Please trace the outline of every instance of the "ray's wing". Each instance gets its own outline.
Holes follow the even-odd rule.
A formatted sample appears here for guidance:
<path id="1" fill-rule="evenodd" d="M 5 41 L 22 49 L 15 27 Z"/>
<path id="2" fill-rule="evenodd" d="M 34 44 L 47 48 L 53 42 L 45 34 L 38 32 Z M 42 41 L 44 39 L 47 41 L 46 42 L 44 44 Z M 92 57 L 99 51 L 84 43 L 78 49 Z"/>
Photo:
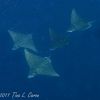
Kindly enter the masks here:
<path id="1" fill-rule="evenodd" d="M 8 34 L 9 33 L 11 37 L 14 42 L 15 43 L 20 40 L 21 40 L 21 36 L 22 38 L 21 34 L 10 30 L 8 30 Z"/>
<path id="2" fill-rule="evenodd" d="M 59 77 L 59 75 L 54 69 L 51 63 L 51 62 L 50 58 L 46 57 L 43 58 L 44 61 L 40 64 L 38 70 L 37 68 L 37 73 L 43 75 L 55 76 Z"/>
<path id="3" fill-rule="evenodd" d="M 71 18 L 71 24 L 74 25 L 78 24 L 79 22 L 83 22 L 83 20 L 77 13 L 75 9 L 75 8 L 72 9 Z"/>
<path id="4" fill-rule="evenodd" d="M 25 57 L 27 62 L 29 66 L 29 73 L 28 78 L 35 77 L 33 76 L 37 75 L 37 65 L 38 67 L 41 62 L 42 64 L 42 58 L 35 55 L 26 49 L 24 49 Z"/>
<path id="5" fill-rule="evenodd" d="M 15 31 L 8 30 L 9 33 L 14 43 L 14 45 L 12 49 L 12 50 L 16 50 L 16 49 L 20 48 L 20 43 L 21 45 L 23 41 L 22 37 L 23 38 L 22 34 L 14 32 Z"/>

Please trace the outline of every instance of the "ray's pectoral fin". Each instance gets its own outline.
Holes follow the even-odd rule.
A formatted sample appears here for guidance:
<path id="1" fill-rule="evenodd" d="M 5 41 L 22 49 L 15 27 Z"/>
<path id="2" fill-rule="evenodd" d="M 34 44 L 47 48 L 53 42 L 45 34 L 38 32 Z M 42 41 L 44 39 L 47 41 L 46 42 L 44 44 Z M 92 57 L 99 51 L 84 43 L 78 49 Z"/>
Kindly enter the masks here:
<path id="1" fill-rule="evenodd" d="M 44 60 L 36 70 L 37 74 L 42 75 L 54 76 L 59 77 L 59 75 L 54 69 L 51 63 L 51 60 L 47 57 L 45 57 Z"/>
<path id="2" fill-rule="evenodd" d="M 88 25 L 81 30 L 84 31 L 89 29 L 94 25 L 92 24 L 96 21 L 91 21 L 86 24 Z"/>
<path id="3" fill-rule="evenodd" d="M 14 47 L 13 45 L 12 50 L 16 50 L 20 48 L 18 45 L 14 44 Z"/>
<path id="4" fill-rule="evenodd" d="M 94 21 L 89 21 L 88 24 L 88 28 L 91 28 L 96 21 L 97 20 L 92 20 Z"/>

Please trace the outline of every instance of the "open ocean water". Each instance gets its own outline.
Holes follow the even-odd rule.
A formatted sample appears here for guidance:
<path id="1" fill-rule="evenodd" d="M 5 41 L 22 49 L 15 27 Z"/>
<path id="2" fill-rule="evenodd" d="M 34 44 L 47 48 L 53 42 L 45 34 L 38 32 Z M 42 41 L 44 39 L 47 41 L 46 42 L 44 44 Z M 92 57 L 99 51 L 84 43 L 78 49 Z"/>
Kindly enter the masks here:
<path id="1" fill-rule="evenodd" d="M 0 0 L 0 100 L 100 100 L 100 0 Z M 26 79 L 29 71 L 29 67 L 25 59 L 24 55 L 23 48 L 19 48 L 19 49 L 14 51 L 12 50 L 13 42 L 7 30 L 12 30 L 18 32 L 24 33 L 26 34 L 31 33 L 36 46 L 38 50 L 41 57 L 46 57 L 50 56 L 52 61 L 53 66 L 57 73 L 59 73 L 60 77 L 52 77 L 39 75 L 31 79 Z M 95 21 L 90 29 L 83 31 L 78 31 L 70 33 L 66 32 L 70 24 L 70 13 L 73 8 L 75 8 L 80 16 L 85 19 L 89 21 Z M 64 35 L 68 35 L 69 39 L 69 44 L 61 48 L 56 49 L 50 52 L 50 39 L 48 30 L 50 27 L 58 33 L 60 33 Z"/>

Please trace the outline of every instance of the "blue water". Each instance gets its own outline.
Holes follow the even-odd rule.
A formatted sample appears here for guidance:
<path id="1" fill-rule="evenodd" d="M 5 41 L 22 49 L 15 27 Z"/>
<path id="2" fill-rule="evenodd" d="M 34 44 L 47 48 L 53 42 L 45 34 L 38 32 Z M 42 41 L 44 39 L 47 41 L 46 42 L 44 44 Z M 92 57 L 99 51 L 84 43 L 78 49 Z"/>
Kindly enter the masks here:
<path id="1" fill-rule="evenodd" d="M 7 92 L 12 93 L 13 91 L 21 93 L 25 92 L 26 94 L 31 91 L 32 92 L 37 93 L 41 96 L 38 98 L 16 98 L 14 99 L 23 100 L 78 100 L 100 100 L 100 1 L 98 0 L 0 0 L 0 93 Z M 20 49 L 16 51 L 12 51 L 11 49 L 13 45 L 12 39 L 11 38 L 8 33 L 8 29 L 11 29 L 15 31 L 26 33 L 32 33 L 34 41 L 35 41 L 36 45 L 39 50 L 41 56 L 49 56 L 51 55 L 52 62 L 56 71 L 60 74 L 60 78 L 42 76 L 38 76 L 35 78 L 31 79 L 27 79 L 28 72 L 28 68 L 29 69 L 24 57 L 23 49 Z M 72 8 L 76 8 L 77 12 L 84 18 L 87 20 L 92 21 L 90 20 L 95 20 L 95 22 L 92 28 L 88 30 L 79 32 L 70 33 L 66 33 L 67 27 L 69 26 L 70 20 L 70 13 L 72 9 Z M 57 49 L 54 51 L 49 51 L 49 46 L 50 42 L 48 34 L 48 28 L 51 27 L 57 32 L 68 35 L 69 37 L 69 45 L 62 48 Z M 11 97 L 5 98 L 0 97 L 0 100 L 6 100 L 4 99 L 12 100 L 12 98 Z"/>

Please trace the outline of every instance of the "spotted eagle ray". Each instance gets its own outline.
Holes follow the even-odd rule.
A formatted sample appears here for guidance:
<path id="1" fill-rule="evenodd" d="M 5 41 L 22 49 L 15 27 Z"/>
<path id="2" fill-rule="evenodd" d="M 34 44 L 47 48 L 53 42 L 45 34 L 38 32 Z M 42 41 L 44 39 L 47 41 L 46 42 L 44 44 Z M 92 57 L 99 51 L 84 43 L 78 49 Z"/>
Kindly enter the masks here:
<path id="1" fill-rule="evenodd" d="M 90 21 L 88 22 L 86 21 L 78 15 L 75 9 L 76 8 L 73 8 L 71 14 L 71 20 L 70 18 L 71 22 L 70 20 L 71 24 L 68 30 L 66 31 L 68 32 L 81 31 L 87 30 L 87 29 L 91 28 L 94 21 Z"/>
<path id="2" fill-rule="evenodd" d="M 51 63 L 51 59 L 48 57 L 44 57 L 38 56 L 27 49 L 24 49 L 25 57 L 27 62 L 29 66 L 29 73 L 28 78 L 32 78 L 38 75 L 43 75 L 50 76 L 59 77 L 59 75 L 54 69 Z"/>
<path id="3" fill-rule="evenodd" d="M 64 46 L 69 44 L 69 41 L 68 36 L 63 35 L 55 32 L 50 28 L 49 29 L 49 33 L 51 42 L 51 46 L 50 50 L 55 50 L 55 49 L 64 47 Z"/>
<path id="4" fill-rule="evenodd" d="M 21 47 L 23 48 L 27 48 L 35 52 L 38 52 L 35 46 L 32 38 L 32 34 L 25 34 L 16 32 L 9 30 L 8 31 L 14 43 L 14 45 L 12 49 L 13 50 L 15 50 Z"/>

